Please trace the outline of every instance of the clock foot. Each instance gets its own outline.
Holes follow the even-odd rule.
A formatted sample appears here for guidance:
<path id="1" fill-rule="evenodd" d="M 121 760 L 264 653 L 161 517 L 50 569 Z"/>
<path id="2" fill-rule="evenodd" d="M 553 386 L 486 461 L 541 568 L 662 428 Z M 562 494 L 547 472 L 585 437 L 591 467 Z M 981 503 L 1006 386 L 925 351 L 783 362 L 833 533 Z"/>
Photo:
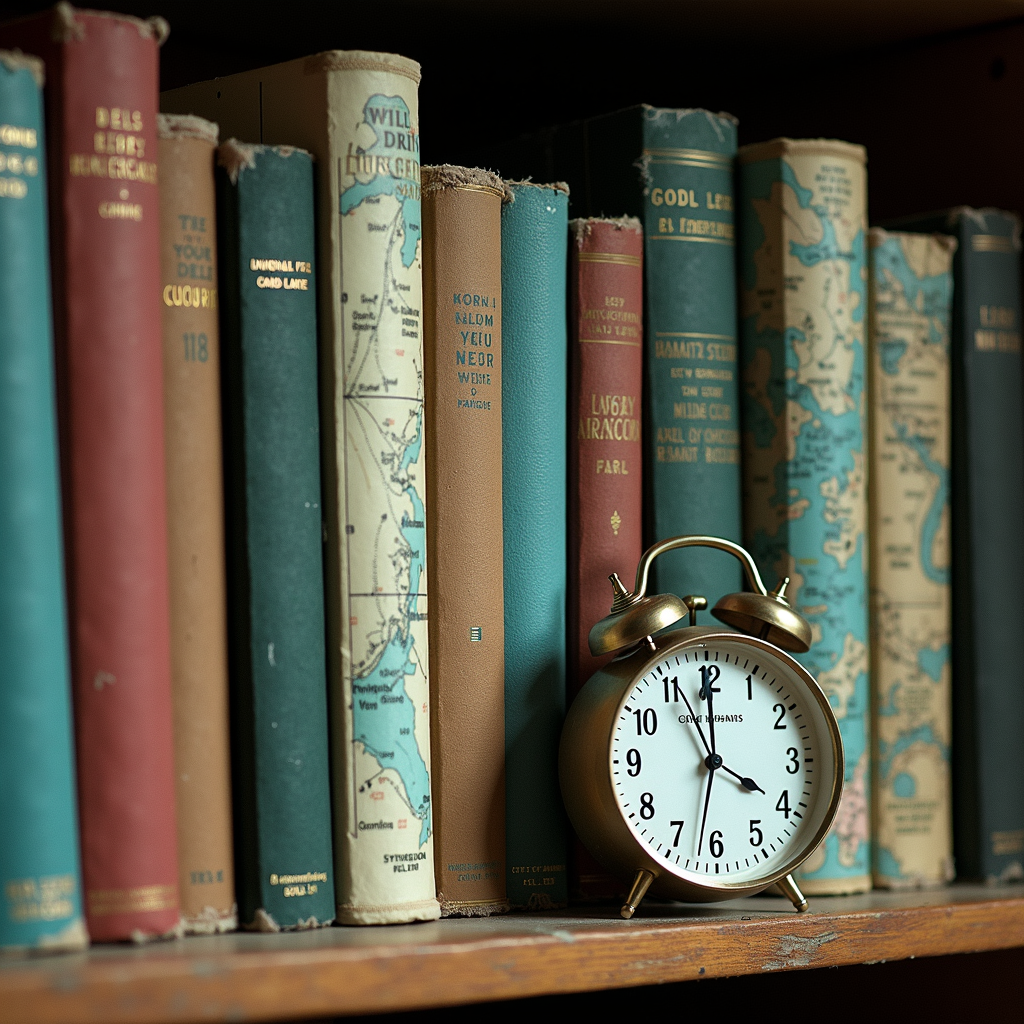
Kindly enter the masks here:
<path id="1" fill-rule="evenodd" d="M 641 868 L 636 874 L 625 903 L 621 908 L 621 916 L 625 919 L 630 919 L 639 905 L 655 877 L 652 873 Z"/>
<path id="2" fill-rule="evenodd" d="M 791 875 L 787 875 L 776 883 L 777 887 L 783 895 L 791 901 L 798 912 L 806 912 L 809 908 L 808 902 L 804 896 Z"/>

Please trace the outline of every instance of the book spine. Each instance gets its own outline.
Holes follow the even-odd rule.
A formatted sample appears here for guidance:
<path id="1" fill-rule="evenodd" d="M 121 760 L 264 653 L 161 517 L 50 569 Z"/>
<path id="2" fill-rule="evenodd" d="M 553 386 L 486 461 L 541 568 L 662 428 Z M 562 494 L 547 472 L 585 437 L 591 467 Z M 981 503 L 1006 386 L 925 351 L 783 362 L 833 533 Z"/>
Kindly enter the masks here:
<path id="1" fill-rule="evenodd" d="M 177 931 L 179 922 L 170 666 L 156 129 L 158 48 L 166 23 L 90 13 L 59 4 L 53 11 L 0 28 L 0 43 L 40 54 L 47 67 L 52 268 L 54 277 L 56 356 L 83 873 L 88 929 L 93 940 L 116 940 Z"/>
<path id="2" fill-rule="evenodd" d="M 954 849 L 959 876 L 1007 882 L 1024 878 L 1024 690 L 1020 683 L 1014 588 L 1024 572 L 1024 545 L 1020 525 L 1024 518 L 1024 398 L 1022 394 L 1020 221 L 1013 215 L 987 210 L 962 212 L 954 273 L 953 358 L 953 504 L 954 694 L 953 699 Z"/>
<path id="3" fill-rule="evenodd" d="M 647 474 L 650 543 L 681 534 L 713 534 L 738 542 L 741 535 L 741 494 L 733 168 L 737 133 L 734 119 L 699 111 L 681 111 L 642 107 L 643 147 L 646 313 L 646 369 L 648 393 Z M 734 560 L 707 549 L 688 549 L 660 557 L 654 567 L 654 591 L 706 595 L 712 603 L 723 593 L 740 589 L 739 569 Z"/>
<path id="4" fill-rule="evenodd" d="M 515 200 L 503 207 L 501 216 L 502 488 L 504 574 L 506 839 L 506 892 L 513 908 L 548 909 L 567 905 L 566 826 L 558 779 L 557 752 L 566 699 L 566 606 L 567 390 L 566 386 L 567 344 L 566 306 L 568 198 L 564 186 L 550 187 L 526 183 L 509 185 Z M 486 390 L 491 374 L 486 370 L 466 371 L 471 388 Z"/>
<path id="5" fill-rule="evenodd" d="M 744 386 L 744 531 L 747 545 L 765 575 L 790 578 L 789 600 L 811 622 L 813 641 L 810 651 L 797 657 L 821 684 L 839 721 L 845 751 L 846 775 L 841 805 L 830 833 L 801 869 L 801 888 L 813 894 L 856 892 L 870 889 L 868 700 L 868 598 L 867 594 L 864 329 L 866 314 L 866 177 L 863 149 L 842 143 L 780 140 L 740 150 L 742 315 Z"/>
<path id="6" fill-rule="evenodd" d="M 316 927 L 334 918 L 323 585 L 314 250 L 313 163 L 303 150 L 244 145 L 231 140 L 218 148 L 223 372 L 227 458 L 226 503 L 229 543 L 229 651 L 232 697 L 236 856 L 241 921 L 264 931 Z"/>
<path id="7" fill-rule="evenodd" d="M 949 349 L 954 239 L 939 235 L 892 233 L 873 228 L 869 235 L 870 260 L 869 305 L 870 456 L 871 660 L 874 773 L 873 880 L 878 888 L 909 888 L 939 885 L 953 878 L 951 777 L 951 688 L 950 373 Z"/>
<path id="8" fill-rule="evenodd" d="M 0 55 L 0 120 L 5 126 L 0 151 L 4 172 L 0 177 L 0 300 L 4 333 L 0 354 L 0 643 L 5 653 L 4 680 L 0 690 L 0 813 L 4 837 L 0 849 L 0 948 L 81 948 L 88 942 L 83 919 L 74 774 L 67 619 L 65 610 L 48 249 L 41 61 L 4 51 Z"/>
<path id="9" fill-rule="evenodd" d="M 174 718 L 180 902 L 186 931 L 199 933 L 229 930 L 237 924 L 232 857 L 223 486 L 221 443 L 220 364 L 217 295 L 214 154 L 218 128 L 197 118 L 159 116 L 159 141 L 164 385 L 168 512 L 172 690 Z"/>
<path id="10" fill-rule="evenodd" d="M 572 341 L 569 348 L 569 509 L 568 668 L 567 695 L 571 702 L 587 680 L 609 659 L 592 656 L 588 641 L 590 628 L 610 611 L 612 591 L 607 577 L 614 571 L 630 586 L 642 551 L 642 435 L 641 398 L 643 371 L 643 228 L 637 218 L 593 219 L 572 221 L 570 273 Z M 570 868 L 570 894 L 574 900 L 590 901 L 621 896 L 622 883 L 608 874 L 574 836 Z"/>
<path id="11" fill-rule="evenodd" d="M 487 172 L 445 166 L 423 169 L 423 252 L 427 474 L 427 553 L 433 574 L 432 599 L 437 610 L 430 618 L 431 746 L 434 775 L 435 871 L 441 914 L 484 915 L 507 910 L 505 861 L 503 536 L 502 529 L 502 356 L 501 205 L 510 196 L 500 179 Z"/>

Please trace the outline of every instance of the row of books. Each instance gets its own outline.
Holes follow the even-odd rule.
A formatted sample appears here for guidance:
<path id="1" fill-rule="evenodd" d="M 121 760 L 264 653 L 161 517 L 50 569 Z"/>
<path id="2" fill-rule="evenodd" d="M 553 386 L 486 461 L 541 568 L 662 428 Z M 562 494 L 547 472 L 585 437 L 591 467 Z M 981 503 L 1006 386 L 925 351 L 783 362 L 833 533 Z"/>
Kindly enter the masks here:
<path id="1" fill-rule="evenodd" d="M 806 892 L 861 891 L 873 877 L 879 885 L 935 884 L 952 878 L 950 750 L 956 755 L 958 869 L 972 876 L 1017 878 L 1024 848 L 1021 708 L 1004 596 L 1024 554 L 1016 529 L 1024 512 L 1017 220 L 991 211 L 958 211 L 915 227 L 957 235 L 872 232 L 869 260 L 864 150 L 844 143 L 775 141 L 736 152 L 736 123 L 726 115 L 638 108 L 519 141 L 497 160 L 524 181 L 473 168 L 420 166 L 415 62 L 394 55 L 336 51 L 164 94 L 157 120 L 157 54 L 165 23 L 59 8 L 0 29 L 0 46 L 41 55 L 50 74 L 44 127 L 39 61 L 7 53 L 0 68 L 0 218 L 8 331 L 3 358 L 0 633 L 15 656 L 0 693 L 0 761 L 17 783 L 1 796 L 2 946 L 44 946 L 230 929 L 378 923 L 551 907 L 621 892 L 577 844 L 570 856 L 556 777 L 557 741 L 566 701 L 599 665 L 585 646 L 589 627 L 609 609 L 611 571 L 630 579 L 645 539 L 704 532 L 747 542 L 765 573 L 785 576 L 818 641 L 803 660 L 827 690 L 842 726 L 849 773 L 838 822 L 801 881 Z M 656 577 L 655 589 L 717 597 L 740 586 L 731 566 L 683 552 Z M 870 732 L 869 649 L 877 728 Z M 869 639 L 868 550 L 874 595 Z"/>

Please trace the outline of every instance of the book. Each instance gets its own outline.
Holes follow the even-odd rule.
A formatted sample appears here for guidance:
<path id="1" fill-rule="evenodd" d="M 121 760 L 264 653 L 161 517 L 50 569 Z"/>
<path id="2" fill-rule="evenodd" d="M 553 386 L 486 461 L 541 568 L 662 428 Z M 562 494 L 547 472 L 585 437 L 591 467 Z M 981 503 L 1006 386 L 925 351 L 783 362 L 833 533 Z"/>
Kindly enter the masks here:
<path id="1" fill-rule="evenodd" d="M 866 537 L 867 491 L 864 332 L 867 313 L 865 152 L 862 147 L 836 141 L 778 139 L 739 149 L 740 233 L 740 313 L 743 355 L 744 533 L 746 546 L 767 578 L 789 578 L 787 598 L 812 624 L 812 647 L 798 658 L 825 690 L 838 720 L 845 752 L 845 782 L 839 811 L 827 837 L 800 869 L 800 886 L 808 894 L 835 894 L 864 891 L 871 887 L 870 831 L 868 610 Z"/>
<path id="2" fill-rule="evenodd" d="M 503 174 L 565 179 L 570 189 L 570 213 L 575 217 L 632 215 L 644 224 L 646 410 L 645 531 L 648 544 L 680 534 L 713 534 L 738 542 L 741 536 L 741 487 L 733 165 L 737 142 L 737 119 L 699 109 L 669 109 L 642 105 L 548 130 L 533 140 L 519 140 L 499 155 Z M 652 566 L 653 591 L 705 595 L 712 604 L 721 594 L 741 589 L 740 567 L 733 558 L 711 549 L 693 548 L 663 554 Z"/>
<path id="3" fill-rule="evenodd" d="M 226 465 L 226 501 L 233 776 L 237 885 L 241 923 L 261 931 L 317 927 L 332 922 L 334 915 L 325 640 L 317 362 L 313 163 L 310 154 L 296 148 L 249 145 L 230 139 L 218 147 L 218 224 Z"/>
<path id="4" fill-rule="evenodd" d="M 181 914 L 187 933 L 208 933 L 229 930 L 237 924 L 232 856 L 223 477 L 221 441 L 220 364 L 217 292 L 214 153 L 218 140 L 218 126 L 197 117 L 158 114 L 163 337 L 172 675 Z"/>
<path id="5" fill-rule="evenodd" d="M 1019 526 L 1024 518 L 1024 397 L 1022 391 L 1021 324 L 1021 223 L 1017 215 L 997 210 L 962 207 L 900 221 L 900 229 L 949 233 L 959 241 L 953 263 L 954 292 L 951 335 L 952 417 L 951 490 L 952 523 L 953 675 L 952 755 L 955 859 L 958 877 L 998 881 L 1024 880 L 1024 692 L 1018 673 L 1013 587 L 1024 571 L 1024 543 Z"/>
<path id="6" fill-rule="evenodd" d="M 616 219 L 592 218 L 572 220 L 570 230 L 569 461 L 568 545 L 569 552 L 567 697 L 570 703 L 585 683 L 610 657 L 597 658 L 589 652 L 590 628 L 611 611 L 612 592 L 608 577 L 614 571 L 630 588 L 643 548 L 642 498 L 643 458 L 642 438 L 643 322 L 643 227 L 636 217 Z M 615 899 L 625 892 L 622 881 L 611 876 L 574 836 L 570 861 L 570 896 L 576 901 Z"/>
<path id="7" fill-rule="evenodd" d="M 440 915 L 434 889 L 429 725 L 428 568 L 426 564 L 420 193 L 418 97 L 419 64 L 401 56 L 359 51 L 333 51 L 164 93 L 164 110 L 208 116 L 226 133 L 267 143 L 301 145 L 317 159 L 318 277 L 327 637 L 337 920 L 348 925 L 435 919 Z"/>
<path id="8" fill-rule="evenodd" d="M 94 940 L 117 940 L 179 932 L 178 875 L 170 670 L 159 228 L 156 131 L 158 48 L 168 30 L 165 21 L 83 11 L 62 3 L 52 10 L 0 27 L 0 45 L 40 55 L 47 69 L 46 105 L 56 360 L 83 877 L 88 931 Z"/>
<path id="9" fill-rule="evenodd" d="M 869 373 L 870 461 L 871 659 L 873 746 L 873 876 L 875 887 L 908 888 L 940 885 L 953 879 L 951 777 L 951 665 L 950 380 L 950 323 L 953 288 L 952 265 L 956 239 L 942 235 L 891 233 L 873 227 L 869 233 Z"/>
<path id="10" fill-rule="evenodd" d="M 426 465 L 427 469 L 427 560 L 432 569 L 432 600 L 437 611 L 430 617 L 431 751 L 434 774 L 435 875 L 442 915 L 482 916 L 510 909 L 506 893 L 503 542 L 502 475 L 502 334 L 501 207 L 513 197 L 498 175 L 478 169 L 443 165 L 423 168 L 423 277 Z"/>
<path id="11" fill-rule="evenodd" d="M 0 695 L 0 819 L 3 823 L 0 859 L 0 948 L 76 949 L 88 944 L 83 915 L 75 787 L 67 618 L 65 604 L 46 204 L 42 61 L 5 50 L 0 55 L 0 298 L 4 331 L 0 354 L 0 641 L 6 656 Z"/>
<path id="12" fill-rule="evenodd" d="M 549 909 L 568 904 L 566 825 L 558 778 L 557 753 L 566 700 L 566 600 L 567 400 L 566 371 L 568 356 L 566 313 L 568 198 L 566 186 L 508 182 L 514 200 L 501 207 L 501 384 L 506 836 L 506 891 L 512 908 Z M 483 392 L 491 371 L 467 369 L 468 383 Z"/>

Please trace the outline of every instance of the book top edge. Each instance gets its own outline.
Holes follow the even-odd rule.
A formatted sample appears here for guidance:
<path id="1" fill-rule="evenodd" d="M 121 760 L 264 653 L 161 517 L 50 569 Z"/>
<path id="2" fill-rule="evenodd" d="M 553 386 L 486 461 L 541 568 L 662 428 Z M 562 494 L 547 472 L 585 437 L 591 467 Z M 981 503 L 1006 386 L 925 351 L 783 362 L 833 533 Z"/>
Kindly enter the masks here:
<path id="1" fill-rule="evenodd" d="M 600 224 L 608 225 L 618 231 L 629 231 L 642 236 L 643 230 L 640 220 L 634 216 L 624 216 L 618 218 L 600 217 L 578 218 L 569 221 L 569 227 L 575 238 L 577 245 L 581 246 L 586 237 L 590 234 L 594 226 Z"/>
<path id="2" fill-rule="evenodd" d="M 504 203 L 514 202 L 514 193 L 496 173 L 480 168 L 471 168 L 446 164 L 441 165 L 429 165 L 421 167 L 421 187 L 424 195 L 451 189 L 456 190 L 482 191 L 492 193 Z"/>
<path id="3" fill-rule="evenodd" d="M 514 181 L 509 180 L 504 183 L 513 190 L 520 188 L 532 188 L 560 192 L 568 196 L 570 195 L 570 189 L 566 182 L 560 181 L 545 183 L 534 182 L 528 179 Z"/>
<path id="4" fill-rule="evenodd" d="M 236 185 L 241 171 L 255 169 L 257 155 L 268 152 L 287 159 L 295 154 L 301 154 L 312 160 L 313 156 L 308 151 L 292 146 L 276 146 L 245 143 L 232 137 L 217 147 L 217 164 L 227 172 L 231 184 Z"/>
<path id="5" fill-rule="evenodd" d="M 674 114 L 677 120 L 685 116 L 701 114 L 726 121 L 738 126 L 740 121 L 736 116 L 724 111 L 715 112 L 702 108 L 666 108 L 642 103 L 641 108 L 645 117 L 655 119 L 668 114 Z"/>
<path id="6" fill-rule="evenodd" d="M 13 73 L 22 70 L 28 70 L 32 75 L 38 87 L 42 88 L 45 83 L 45 68 L 44 63 L 40 58 L 23 53 L 17 49 L 11 50 L 0 50 L 0 61 L 7 70 Z"/>
<path id="7" fill-rule="evenodd" d="M 395 73 L 407 77 L 418 85 L 421 79 L 421 65 L 416 61 L 401 55 L 384 52 L 330 50 L 299 59 L 303 64 L 304 74 L 311 74 L 348 70 L 360 70 Z"/>
<path id="8" fill-rule="evenodd" d="M 157 124 L 158 138 L 167 140 L 192 139 L 202 141 L 217 147 L 219 140 L 219 125 L 195 115 L 189 114 L 171 114 L 157 113 Z"/>
<path id="9" fill-rule="evenodd" d="M 128 14 L 75 7 L 64 0 L 45 13 L 53 17 L 53 39 L 59 43 L 68 43 L 80 41 L 85 38 L 85 27 L 76 19 L 80 16 L 99 19 L 108 19 L 134 26 L 143 39 L 155 39 L 157 46 L 161 46 L 170 34 L 170 26 L 164 18 L 157 16 L 144 19 Z"/>
<path id="10" fill-rule="evenodd" d="M 737 151 L 737 159 L 740 164 L 747 164 L 789 155 L 834 156 L 853 160 L 862 164 L 867 164 L 867 152 L 864 146 L 839 140 L 829 139 L 803 139 L 797 140 L 781 137 L 772 140 L 743 146 Z"/>
<path id="11" fill-rule="evenodd" d="M 871 227 L 868 232 L 868 239 L 869 247 L 874 248 L 883 244 L 888 240 L 893 238 L 897 239 L 909 237 L 929 237 L 938 245 L 946 250 L 951 254 L 956 250 L 959 244 L 957 239 L 953 236 L 936 232 L 921 232 L 909 230 L 891 230 L 879 227 Z"/>

